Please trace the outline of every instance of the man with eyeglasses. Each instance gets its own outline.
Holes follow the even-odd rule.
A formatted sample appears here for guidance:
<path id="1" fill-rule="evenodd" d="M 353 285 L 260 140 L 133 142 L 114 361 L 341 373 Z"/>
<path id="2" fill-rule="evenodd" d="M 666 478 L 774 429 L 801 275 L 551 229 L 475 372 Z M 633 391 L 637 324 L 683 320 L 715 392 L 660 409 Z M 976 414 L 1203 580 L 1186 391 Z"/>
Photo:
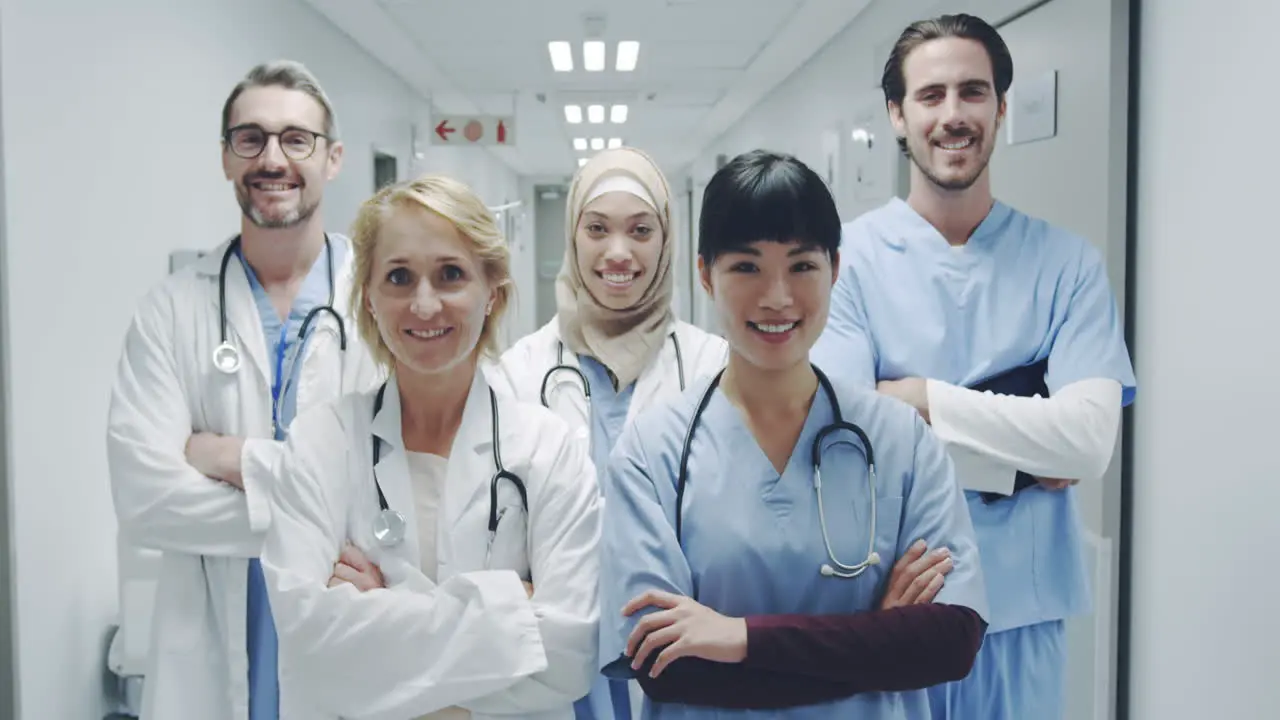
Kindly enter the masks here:
<path id="1" fill-rule="evenodd" d="M 152 642 L 144 684 L 142 717 L 157 720 L 268 720 L 297 716 L 296 699 L 279 683 L 277 638 L 257 555 L 271 522 L 271 470 L 294 415 L 345 393 L 370 389 L 379 379 L 375 364 L 357 338 L 347 304 L 353 269 L 348 238 L 325 232 L 321 210 L 325 185 L 340 172 L 343 154 L 332 105 L 312 74 L 298 62 L 277 61 L 255 66 L 231 92 L 222 111 L 222 165 L 242 211 L 240 233 L 152 289 L 140 303 L 126 337 L 111 400 L 108 423 L 108 455 L 114 502 L 124 541 L 163 552 L 152 625 Z"/>

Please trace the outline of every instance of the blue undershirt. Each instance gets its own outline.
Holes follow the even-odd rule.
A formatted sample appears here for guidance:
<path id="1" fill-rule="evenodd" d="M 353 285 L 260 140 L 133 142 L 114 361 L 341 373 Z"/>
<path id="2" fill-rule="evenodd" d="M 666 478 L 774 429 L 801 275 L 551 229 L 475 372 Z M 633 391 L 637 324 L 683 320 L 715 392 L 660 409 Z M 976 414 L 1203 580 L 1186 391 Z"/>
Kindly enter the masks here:
<path id="1" fill-rule="evenodd" d="M 296 389 L 302 362 L 290 360 L 295 347 L 301 325 L 311 309 L 330 302 L 329 265 L 328 252 L 333 252 L 333 267 L 341 267 L 345 247 L 339 243 L 330 246 L 329 251 L 320 253 L 304 281 L 286 319 L 282 319 L 250 265 L 238 254 L 249 281 L 262 324 L 272 368 L 271 379 L 273 419 L 278 417 L 278 424 L 273 422 L 274 439 L 285 440 L 286 430 L 296 413 L 296 395 L 291 388 L 281 407 L 281 389 L 287 384 Z M 249 720 L 279 720 L 278 640 L 270 608 L 260 561 L 254 558 L 249 561 L 247 616 L 247 632 L 249 707 Z"/>
<path id="2" fill-rule="evenodd" d="M 579 355 L 579 365 L 591 388 L 590 405 L 591 457 L 598 473 L 603 473 L 610 453 L 624 428 L 634 390 L 634 383 L 616 391 L 607 369 L 595 358 Z M 589 694 L 575 703 L 575 720 L 631 720 L 630 705 L 627 681 L 611 679 L 601 674 L 595 677 Z"/>

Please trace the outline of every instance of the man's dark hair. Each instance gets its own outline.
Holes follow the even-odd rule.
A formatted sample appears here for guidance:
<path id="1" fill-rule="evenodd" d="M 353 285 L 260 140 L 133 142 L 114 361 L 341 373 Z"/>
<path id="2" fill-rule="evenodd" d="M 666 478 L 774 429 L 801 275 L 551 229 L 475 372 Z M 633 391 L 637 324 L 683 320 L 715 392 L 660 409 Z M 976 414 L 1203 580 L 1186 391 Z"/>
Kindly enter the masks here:
<path id="1" fill-rule="evenodd" d="M 741 250 L 758 241 L 814 245 L 827 253 L 834 262 L 841 240 L 841 223 L 835 202 L 826 184 L 818 174 L 793 156 L 764 150 L 754 150 L 739 155 L 717 171 L 705 188 L 699 223 L 698 254 L 708 266 L 722 254 Z"/>
<path id="2" fill-rule="evenodd" d="M 953 37 L 977 41 L 983 45 L 991 61 L 994 87 L 998 102 L 1002 102 L 1013 81 L 1013 63 L 1010 51 L 997 30 L 987 22 L 975 16 L 966 14 L 954 14 L 918 21 L 905 28 L 894 45 L 884 66 L 881 84 L 887 107 L 890 103 L 901 106 L 906 93 L 906 80 L 904 74 L 904 64 L 909 54 L 921 45 L 933 40 Z M 898 138 L 899 145 L 905 151 L 905 138 Z"/>

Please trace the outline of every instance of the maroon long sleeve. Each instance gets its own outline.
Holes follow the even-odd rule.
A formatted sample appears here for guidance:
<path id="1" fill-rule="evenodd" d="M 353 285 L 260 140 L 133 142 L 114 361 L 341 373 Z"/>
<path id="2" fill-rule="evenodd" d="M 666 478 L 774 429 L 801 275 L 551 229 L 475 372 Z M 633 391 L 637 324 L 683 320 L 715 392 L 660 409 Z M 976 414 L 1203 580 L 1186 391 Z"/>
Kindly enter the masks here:
<path id="1" fill-rule="evenodd" d="M 637 678 L 645 691 L 655 701 L 730 708 L 772 709 L 819 703 L 867 692 L 898 691 L 917 689 L 966 677 L 984 637 L 986 624 L 977 613 L 963 606 L 924 604 L 863 613 L 819 616 L 793 615 L 747 616 L 748 646 L 747 659 L 741 664 L 715 663 L 696 658 L 683 658 L 671 663 L 657 680 L 647 676 L 652 656 Z"/>
<path id="2" fill-rule="evenodd" d="M 748 617 L 748 645 L 747 666 L 767 670 L 788 672 L 837 681 L 854 680 L 862 691 L 894 691 L 926 687 L 967 676 L 982 642 L 986 625 L 978 614 L 967 607 L 926 603 L 873 612 L 832 616 L 772 615 Z"/>

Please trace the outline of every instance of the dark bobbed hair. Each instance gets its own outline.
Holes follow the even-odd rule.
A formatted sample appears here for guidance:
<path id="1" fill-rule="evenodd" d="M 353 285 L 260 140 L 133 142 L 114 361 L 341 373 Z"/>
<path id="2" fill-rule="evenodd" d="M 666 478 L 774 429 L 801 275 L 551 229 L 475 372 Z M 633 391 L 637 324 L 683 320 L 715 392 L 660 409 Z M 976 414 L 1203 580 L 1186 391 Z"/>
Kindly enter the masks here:
<path id="1" fill-rule="evenodd" d="M 841 242 L 841 223 L 834 199 L 822 178 L 806 165 L 791 155 L 759 149 L 740 154 L 716 172 L 705 189 L 699 222 L 698 254 L 708 267 L 724 253 L 739 251 L 758 241 L 813 245 L 826 252 L 834 263 Z"/>

